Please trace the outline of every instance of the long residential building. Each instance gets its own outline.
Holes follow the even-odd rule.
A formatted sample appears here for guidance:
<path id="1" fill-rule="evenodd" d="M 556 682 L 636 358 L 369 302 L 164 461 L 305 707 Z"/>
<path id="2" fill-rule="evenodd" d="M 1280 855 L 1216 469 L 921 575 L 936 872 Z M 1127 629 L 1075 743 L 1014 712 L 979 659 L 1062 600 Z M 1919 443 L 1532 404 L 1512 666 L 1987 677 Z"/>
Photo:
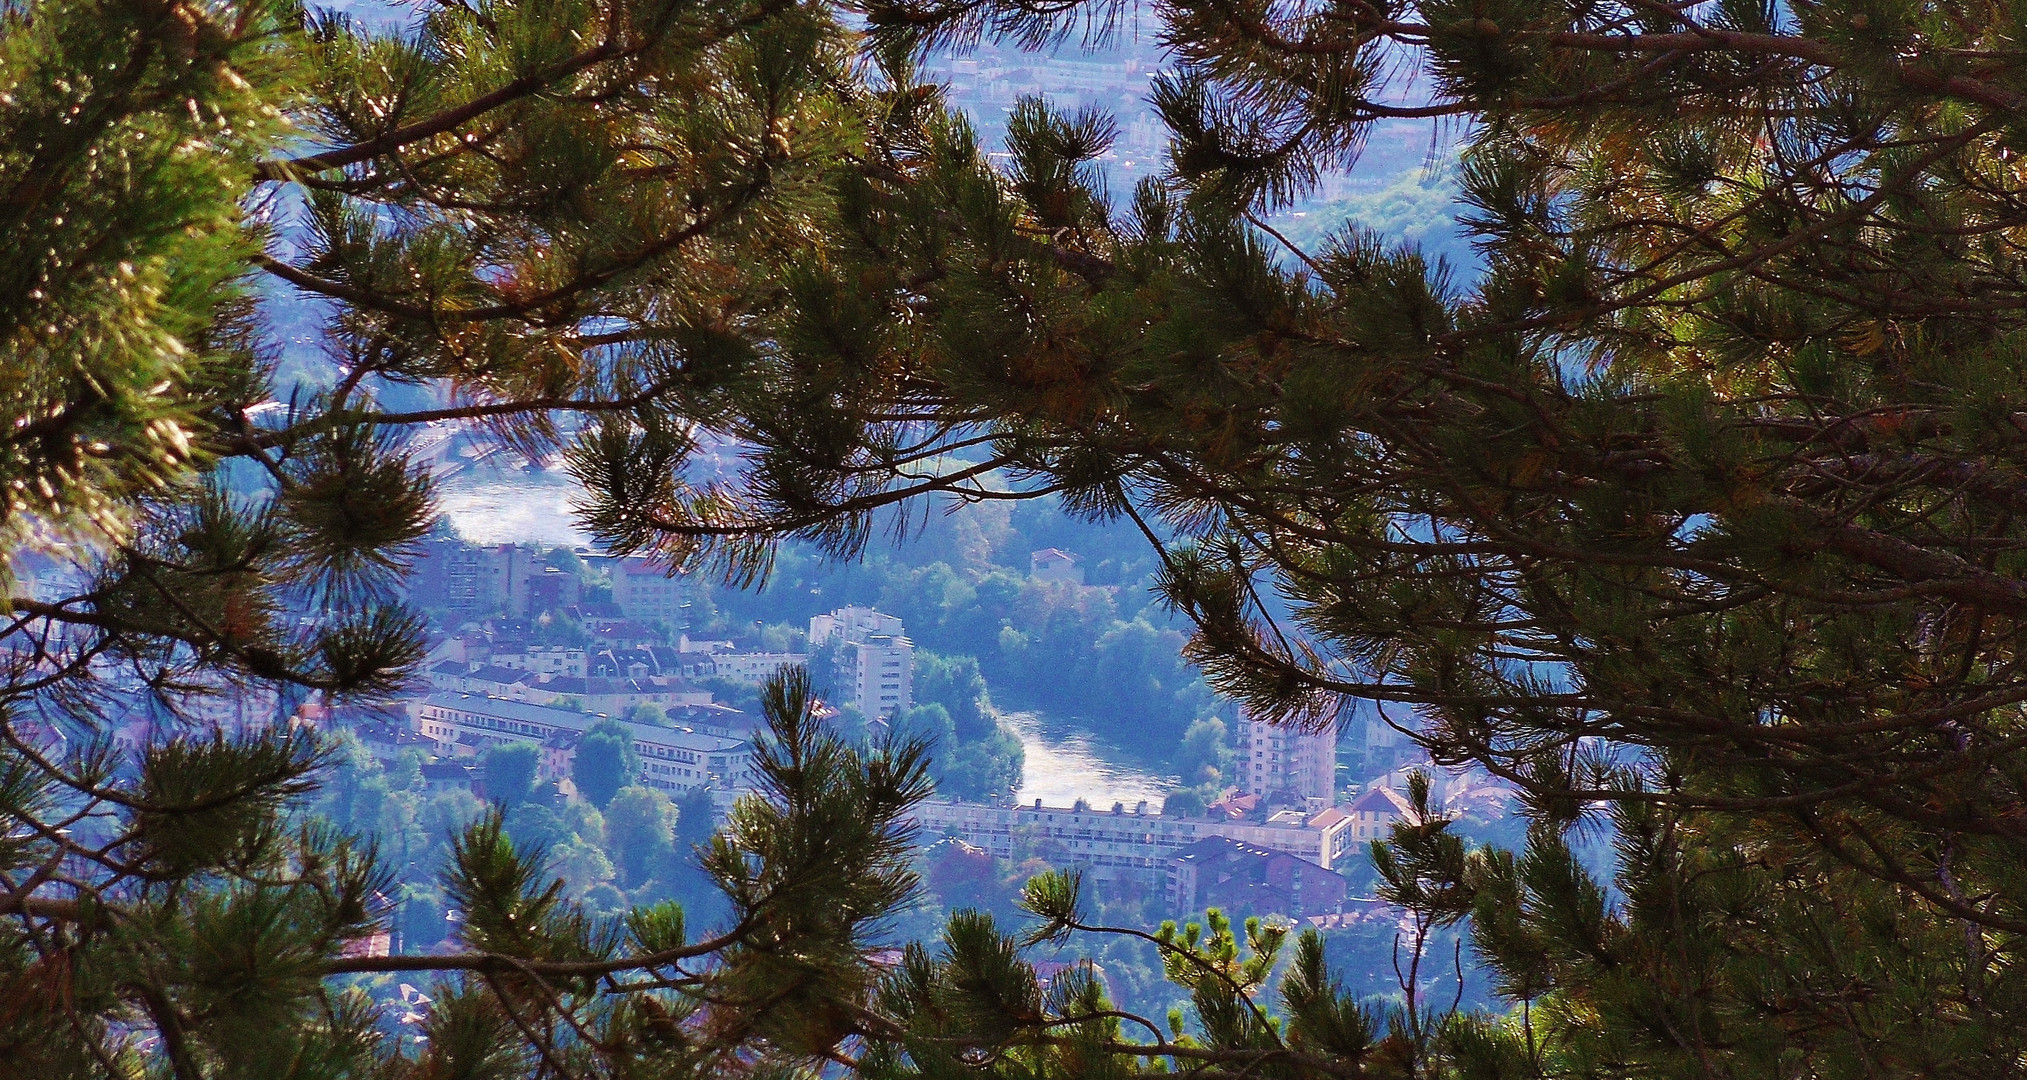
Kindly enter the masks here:
<path id="1" fill-rule="evenodd" d="M 1145 802 L 1130 810 L 1121 805 L 1109 811 L 1082 806 L 1052 807 L 1041 804 L 1002 807 L 931 801 L 919 804 L 914 815 L 925 842 L 940 836 L 955 836 L 1000 858 L 1012 858 L 1016 841 L 1048 842 L 1060 847 L 1066 861 L 1084 867 L 1093 880 L 1165 887 L 1169 861 L 1178 851 L 1206 838 L 1221 837 L 1300 857 L 1326 869 L 1339 867 L 1352 844 L 1350 817 L 1333 808 L 1313 813 L 1285 810 L 1262 822 L 1171 817 L 1149 812 Z"/>
<path id="2" fill-rule="evenodd" d="M 469 668 L 447 660 L 429 670 L 429 684 L 435 690 L 546 705 L 568 698 L 588 713 L 618 715 L 646 703 L 668 710 L 708 705 L 712 694 L 673 677 L 616 678 L 542 674 L 492 666 Z"/>
<path id="3" fill-rule="evenodd" d="M 579 736 L 606 718 L 545 705 L 469 694 L 435 693 L 412 704 L 412 721 L 418 734 L 435 743 L 438 754 L 447 757 L 474 757 L 490 745 L 530 741 L 557 752 L 546 756 L 546 767 L 566 775 Z M 745 740 L 701 732 L 685 727 L 664 727 L 619 721 L 630 733 L 643 764 L 640 781 L 647 786 L 667 791 L 685 791 L 699 787 L 746 788 L 752 784 L 752 745 Z"/>

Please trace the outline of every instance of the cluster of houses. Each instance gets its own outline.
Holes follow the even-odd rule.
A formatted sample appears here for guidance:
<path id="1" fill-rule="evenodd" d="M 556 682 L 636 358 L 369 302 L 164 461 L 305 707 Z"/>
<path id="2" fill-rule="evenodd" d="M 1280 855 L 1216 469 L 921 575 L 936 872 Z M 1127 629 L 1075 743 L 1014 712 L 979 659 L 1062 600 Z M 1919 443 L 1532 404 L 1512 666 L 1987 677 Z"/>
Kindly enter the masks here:
<path id="1" fill-rule="evenodd" d="M 405 716 L 325 712 L 313 703 L 303 706 L 303 718 L 349 728 L 376 754 L 391 761 L 413 748 L 430 757 L 425 776 L 432 782 L 483 789 L 477 758 L 493 746 L 523 741 L 541 747 L 541 775 L 568 788 L 577 743 L 592 726 L 610 720 L 629 731 L 642 764 L 641 784 L 675 794 L 705 787 L 723 805 L 751 786 L 755 716 L 715 702 L 703 679 L 760 683 L 785 666 L 807 664 L 812 654 L 741 649 L 732 642 L 694 639 L 682 633 L 669 645 L 660 632 L 632 619 L 579 612 L 591 640 L 587 645 L 536 644 L 526 619 L 498 616 L 469 623 L 437 644 L 427 665 L 428 690 L 407 701 Z M 869 608 L 848 606 L 811 619 L 811 639 L 836 657 L 835 698 L 871 717 L 888 716 L 911 705 L 912 649 L 899 620 Z M 638 722 L 645 706 L 654 706 L 656 722 Z"/>
<path id="2" fill-rule="evenodd" d="M 426 540 L 405 581 L 410 600 L 421 607 L 473 617 L 493 615 L 524 616 L 582 605 L 585 580 L 577 573 L 547 563 L 542 548 L 516 544 L 476 545 L 453 535 L 437 535 Z M 622 618 L 683 628 L 687 623 L 691 603 L 689 581 L 644 558 L 611 556 L 580 548 L 574 555 L 591 569 L 603 571 L 610 581 L 612 599 L 603 602 Z"/>
<path id="3" fill-rule="evenodd" d="M 758 684 L 785 667 L 810 664 L 812 653 L 742 649 L 730 641 L 692 639 L 684 633 L 671 645 L 630 621 L 584 623 L 593 640 L 586 646 L 530 644 L 524 622 L 495 619 L 469 625 L 439 645 L 427 667 L 430 689 L 542 704 L 565 704 L 588 712 L 618 715 L 649 703 L 665 709 L 709 704 L 713 695 L 697 683 L 708 678 Z M 912 706 L 912 646 L 898 619 L 864 607 L 847 607 L 811 619 L 811 641 L 835 651 L 835 670 L 831 672 L 836 704 L 852 706 L 869 719 L 889 717 Z"/>

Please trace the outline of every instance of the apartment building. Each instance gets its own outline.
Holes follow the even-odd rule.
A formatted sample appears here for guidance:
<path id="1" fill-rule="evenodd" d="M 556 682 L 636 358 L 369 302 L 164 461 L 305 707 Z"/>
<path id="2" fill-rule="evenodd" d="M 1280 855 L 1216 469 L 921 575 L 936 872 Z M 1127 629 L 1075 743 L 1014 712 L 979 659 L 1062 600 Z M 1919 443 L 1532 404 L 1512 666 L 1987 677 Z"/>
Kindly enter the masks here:
<path id="1" fill-rule="evenodd" d="M 890 717 L 912 706 L 912 643 L 908 638 L 895 635 L 874 634 L 861 641 L 846 642 L 839 656 L 838 683 L 847 700 L 868 718 Z"/>
<path id="2" fill-rule="evenodd" d="M 1327 806 L 1320 809 L 1307 810 L 1285 809 L 1272 814 L 1264 822 L 1241 819 L 1213 821 L 1209 835 L 1215 835 L 1303 858 L 1329 869 L 1339 867 L 1354 847 L 1351 819 L 1341 810 Z"/>
<path id="3" fill-rule="evenodd" d="M 873 608 L 853 605 L 811 617 L 808 636 L 810 647 L 814 649 L 831 643 L 834 638 L 849 641 L 860 640 L 873 635 L 901 636 L 904 632 L 902 621 L 898 617 L 879 612 Z"/>
<path id="4" fill-rule="evenodd" d="M 566 775 L 577 739 L 605 718 L 555 707 L 467 694 L 435 693 L 412 704 L 412 722 L 417 733 L 433 743 L 436 754 L 446 758 L 473 758 L 490 745 L 529 741 L 556 752 L 545 756 L 545 768 Z M 674 793 L 699 788 L 746 788 L 752 784 L 752 745 L 745 740 L 698 732 L 686 727 L 662 727 L 620 721 L 630 734 L 643 763 L 641 784 Z"/>
<path id="5" fill-rule="evenodd" d="M 1208 822 L 1160 816 L 1142 802 L 1130 811 L 1121 806 L 1109 812 L 1083 806 L 1049 807 L 1037 800 L 1032 806 L 998 807 L 931 800 L 918 805 L 913 813 L 925 843 L 942 836 L 954 836 L 999 858 L 1011 858 L 1016 840 L 1053 843 L 1094 882 L 1156 884 L 1164 880 L 1168 856 L 1202 837 Z"/>
<path id="6" fill-rule="evenodd" d="M 1300 919 L 1313 914 L 1334 914 L 1342 907 L 1348 890 L 1344 877 L 1301 857 L 1224 837 L 1208 837 L 1178 851 L 1168 860 L 1167 893 L 1173 911 L 1192 912 L 1215 906 L 1234 914 L 1284 914 Z"/>
<path id="7" fill-rule="evenodd" d="M 609 563 L 614 603 L 626 618 L 648 622 L 656 621 L 678 625 L 687 624 L 685 605 L 688 601 L 687 584 L 683 578 L 670 576 L 665 568 L 643 558 L 614 558 Z"/>
<path id="8" fill-rule="evenodd" d="M 588 655 L 585 649 L 560 645 L 530 645 L 517 652 L 495 652 L 488 657 L 489 665 L 501 668 L 522 670 L 534 673 L 568 675 L 582 677 L 588 674 Z"/>
<path id="9" fill-rule="evenodd" d="M 1083 868 L 1092 880 L 1160 887 L 1166 884 L 1169 860 L 1182 849 L 1207 838 L 1220 837 L 1301 858 L 1330 871 L 1341 865 L 1350 848 L 1350 819 L 1334 808 L 1315 812 L 1283 811 L 1262 822 L 1166 817 L 1150 811 L 1145 802 L 1130 810 L 1120 804 L 1108 811 L 1083 806 L 1050 807 L 1038 801 L 1032 805 L 1000 807 L 933 801 L 918 805 L 914 816 L 926 841 L 951 835 L 1002 858 L 1012 857 L 1016 840 L 1056 844 L 1068 861 Z"/>
<path id="10" fill-rule="evenodd" d="M 690 677 L 713 677 L 751 683 L 763 682 L 785 667 L 809 664 L 810 653 L 741 650 L 735 642 L 693 639 L 683 634 L 677 647 L 678 663 L 683 674 Z"/>
<path id="11" fill-rule="evenodd" d="M 812 617 L 809 636 L 811 650 L 835 649 L 835 668 L 830 673 L 840 704 L 850 704 L 868 719 L 889 717 L 912 706 L 912 642 L 904 635 L 901 619 L 866 607 L 850 606 Z"/>
<path id="12" fill-rule="evenodd" d="M 405 583 L 411 599 L 420 606 L 445 609 L 474 615 L 524 610 L 526 581 L 532 569 L 533 552 L 510 545 L 484 547 L 471 544 L 454 536 L 437 536 L 427 539 Z"/>
<path id="13" fill-rule="evenodd" d="M 712 673 L 715 677 L 750 683 L 760 683 L 772 677 L 783 668 L 807 664 L 810 658 L 808 654 L 781 652 L 728 652 L 710 654 Z"/>
<path id="14" fill-rule="evenodd" d="M 454 536 L 436 536 L 424 541 L 422 552 L 405 582 L 412 600 L 420 605 L 474 615 L 502 613 L 525 616 L 571 607 L 579 602 L 582 582 L 576 573 L 542 564 L 542 549 L 531 545 L 474 545 Z"/>
<path id="15" fill-rule="evenodd" d="M 1241 792 L 1272 801 L 1278 798 L 1302 801 L 1320 799 L 1328 806 L 1334 793 L 1338 734 L 1334 725 L 1313 733 L 1244 716 L 1239 725 L 1242 738 L 1239 749 L 1238 785 Z"/>

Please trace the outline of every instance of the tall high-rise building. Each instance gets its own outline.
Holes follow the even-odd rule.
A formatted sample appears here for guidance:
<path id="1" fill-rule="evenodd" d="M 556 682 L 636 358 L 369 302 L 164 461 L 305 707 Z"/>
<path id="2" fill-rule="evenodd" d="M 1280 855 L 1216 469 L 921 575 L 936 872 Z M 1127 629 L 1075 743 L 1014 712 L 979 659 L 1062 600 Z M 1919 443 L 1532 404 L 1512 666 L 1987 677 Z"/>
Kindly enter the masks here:
<path id="1" fill-rule="evenodd" d="M 851 606 L 811 618 L 809 637 L 812 651 L 835 650 L 834 688 L 842 704 L 850 704 L 868 719 L 889 717 L 912 706 L 912 643 L 903 633 L 902 620 L 867 607 Z"/>
<path id="2" fill-rule="evenodd" d="M 1277 796 L 1303 800 L 1333 798 L 1338 734 L 1334 724 L 1314 734 L 1241 715 L 1238 778 L 1241 792 L 1268 798 Z"/>
<path id="3" fill-rule="evenodd" d="M 912 642 L 902 635 L 873 634 L 860 641 L 846 642 L 843 648 L 839 672 L 840 680 L 848 690 L 851 702 L 867 717 L 888 717 L 912 707 Z"/>
<path id="4" fill-rule="evenodd" d="M 614 603 L 626 618 L 644 622 L 658 621 L 680 626 L 688 624 L 684 606 L 688 599 L 688 588 L 685 578 L 669 576 L 666 568 L 645 558 L 627 557 L 612 560 L 610 566 Z"/>
<path id="5" fill-rule="evenodd" d="M 406 582 L 411 599 L 421 606 L 442 608 L 475 615 L 491 614 L 503 611 L 519 614 L 525 610 L 526 584 L 531 572 L 534 551 L 513 545 L 475 546 L 453 535 L 437 535 L 426 540 Z"/>

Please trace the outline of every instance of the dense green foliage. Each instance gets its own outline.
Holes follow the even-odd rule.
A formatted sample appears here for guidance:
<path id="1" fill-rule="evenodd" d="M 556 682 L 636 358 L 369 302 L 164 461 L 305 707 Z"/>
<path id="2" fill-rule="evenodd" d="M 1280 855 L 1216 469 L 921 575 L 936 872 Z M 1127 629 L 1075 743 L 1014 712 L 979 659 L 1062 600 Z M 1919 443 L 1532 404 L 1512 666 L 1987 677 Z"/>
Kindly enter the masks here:
<path id="1" fill-rule="evenodd" d="M 673 801 L 661 792 L 638 786 L 622 787 L 602 812 L 587 801 L 557 798 L 553 787 L 532 789 L 519 803 L 499 799 L 505 833 L 521 850 L 542 853 L 567 898 L 601 914 L 616 915 L 633 906 L 679 901 L 694 921 L 709 921 L 725 914 L 724 899 L 696 865 L 695 847 L 708 841 L 715 827 L 710 792 L 701 788 Z M 316 792 L 302 809 L 374 844 L 394 886 L 388 924 L 410 952 L 426 951 L 454 932 L 440 878 L 450 863 L 451 841 L 487 812 L 489 803 L 459 783 L 431 785 L 424 777 L 420 752 L 411 752 L 385 768 L 355 739 L 341 738 Z"/>
<path id="2" fill-rule="evenodd" d="M 1180 66 L 1152 86 L 1173 138 L 1168 174 L 1113 204 L 1100 188 L 1108 121 L 1030 101 L 1010 116 L 1003 167 L 982 156 L 965 124 L 917 111 L 876 171 L 842 179 L 855 226 L 806 263 L 776 334 L 791 403 L 850 388 L 859 412 L 754 431 L 753 469 L 689 510 L 665 549 L 687 552 L 698 534 L 785 523 L 840 553 L 856 550 L 879 505 L 934 490 L 978 500 L 1048 492 L 1079 512 L 1134 521 L 1160 551 L 1162 592 L 1198 626 L 1189 649 L 1217 688 L 1287 723 L 1327 724 L 1351 698 L 1377 703 L 1445 762 L 1476 762 L 1526 789 L 1536 830 L 1517 853 L 1430 846 L 1417 873 L 1440 920 L 1469 918 L 1517 1013 L 1411 1026 L 1411 1071 L 1878 1074 L 2003 1071 L 2021 1052 L 2020 935 L 2027 930 L 2020 571 L 2022 254 L 2019 6 L 1913 2 L 1665 5 L 1432 0 L 1378 6 L 1177 2 L 1160 11 Z M 1459 216 L 1483 269 L 1469 283 L 1355 226 L 1294 251 L 1264 226 L 1323 171 L 1349 163 L 1378 118 L 1447 117 L 1460 127 Z M 868 14 L 886 77 L 907 84 L 904 54 L 993 34 L 1036 45 L 1070 32 L 1099 5 L 882 0 Z M 1588 870 L 1564 842 L 1586 823 L 1611 823 L 1618 859 Z M 648 539 L 655 530 L 614 502 L 614 537 Z M 871 393 L 847 368 L 896 374 Z"/>
<path id="3" fill-rule="evenodd" d="M 1186 637 L 1177 618 L 1160 605 L 1154 592 L 1156 557 L 1130 531 L 1079 524 L 1050 499 L 1014 506 L 972 506 L 916 524 L 903 544 L 874 546 L 859 563 L 823 561 L 801 544 L 779 550 L 765 590 L 713 589 L 701 614 L 703 634 L 736 633 L 753 622 L 792 623 L 810 612 L 848 603 L 866 604 L 900 617 L 916 644 L 938 654 L 974 660 L 997 709 L 1038 711 L 1096 729 L 1150 765 L 1163 766 L 1191 723 L 1224 708 L 1180 653 Z M 1029 577 L 1029 553 L 1049 546 L 1070 549 L 1084 558 L 1085 585 L 1040 582 Z M 962 703 L 928 695 L 918 672 L 916 699 L 943 703 L 959 721 L 967 711 Z"/>
<path id="4" fill-rule="evenodd" d="M 862 998 L 870 928 L 911 893 L 903 809 L 928 789 L 917 748 L 848 748 L 808 724 L 800 691 L 778 693 L 766 796 L 737 812 L 693 871 L 715 885 L 724 935 L 693 941 L 676 907 L 645 907 L 624 923 L 588 916 L 493 819 L 472 820 L 471 795 L 424 798 L 414 769 L 360 776 L 329 805 L 333 819 L 383 837 L 379 852 L 301 811 L 331 747 L 280 721 L 311 693 L 332 704 L 398 693 L 421 656 L 419 627 L 389 587 L 435 512 L 414 428 L 470 420 L 531 454 L 553 453 L 577 417 L 639 407 L 666 418 L 661 430 L 733 416 L 752 372 L 739 314 L 772 289 L 764 251 L 800 248 L 828 211 L 813 184 L 867 133 L 844 30 L 827 10 L 763 1 L 428 5 L 381 32 L 279 0 L 56 0 L 0 5 L 0 205 L 13 255 L 0 275 L 0 370 L 6 371 L 3 548 L 11 617 L 0 631 L 0 986 L 0 1072 L 31 1077 L 516 1075 L 567 1067 L 721 1073 L 728 1064 L 811 1063 L 831 1045 L 806 1023 Z M 373 972 L 444 976 L 403 1054 L 350 977 Z M 407 957 L 356 956 L 377 925 L 421 927 Z M 595 876 L 604 852 L 560 837 L 552 854 L 569 873 Z M 661 988 L 611 1000 L 595 980 L 628 972 Z M 615 791 L 622 835 L 656 820 Z M 424 956 L 431 934 L 457 913 L 452 955 Z M 510 812 L 532 824 L 567 816 L 531 797 Z M 681 1038 L 701 999 L 710 1000 L 710 1039 Z M 265 308 L 291 295 L 311 301 L 279 321 Z M 281 380 L 286 335 L 310 333 Z"/>
<path id="5" fill-rule="evenodd" d="M 1212 718 L 1197 722 L 1187 730 L 1177 752 L 1175 768 L 1186 786 L 1235 780 L 1236 753 L 1232 747 L 1226 725 L 1222 720 Z"/>
<path id="6" fill-rule="evenodd" d="M 288 87 L 301 59 L 274 45 L 285 13 L 250 4 L 238 33 L 226 38 L 180 23 L 166 7 L 89 2 L 0 9 L 0 223 L 14 254 L 0 270 L 0 362 L 11 434 L 0 464 L 0 484 L 9 494 L 1 544 L 11 550 L 27 542 L 131 535 L 137 498 L 173 480 L 202 455 L 198 434 L 219 419 L 219 407 L 258 401 L 260 375 L 240 333 L 249 296 L 243 279 L 258 239 L 241 227 L 243 179 L 283 132 Z"/>
<path id="7" fill-rule="evenodd" d="M 977 802 L 1010 797 L 1020 785 L 1024 752 L 1016 735 L 995 723 L 967 739 L 952 719 L 948 710 L 941 704 L 931 703 L 912 707 L 893 718 L 894 729 L 926 741 L 933 749 L 933 770 L 938 794 L 946 798 Z"/>
<path id="8" fill-rule="evenodd" d="M 609 847 L 619 855 L 618 865 L 621 886 L 629 888 L 639 888 L 658 872 L 674 863 L 677 857 L 674 842 L 678 810 L 662 792 L 635 785 L 621 789 L 605 808 L 605 824 Z"/>
<path id="9" fill-rule="evenodd" d="M 583 797 L 602 810 L 609 804 L 619 791 L 639 775 L 641 761 L 631 733 L 623 724 L 607 719 L 592 725 L 579 741 L 572 765 L 572 780 Z"/>
<path id="10" fill-rule="evenodd" d="M 489 747 L 481 756 L 482 780 L 488 799 L 510 810 L 525 801 L 535 793 L 541 754 L 539 747 L 529 743 L 511 743 Z"/>
<path id="11" fill-rule="evenodd" d="M 1294 247 L 1305 251 L 1323 249 L 1348 221 L 1393 242 L 1414 246 L 1431 265 L 1443 259 L 1453 272 L 1465 277 L 1478 262 L 1458 221 L 1457 202 L 1461 194 L 1452 162 L 1446 160 L 1426 169 L 1409 169 L 1369 188 L 1351 192 L 1334 199 L 1309 201 L 1270 224 Z"/>

